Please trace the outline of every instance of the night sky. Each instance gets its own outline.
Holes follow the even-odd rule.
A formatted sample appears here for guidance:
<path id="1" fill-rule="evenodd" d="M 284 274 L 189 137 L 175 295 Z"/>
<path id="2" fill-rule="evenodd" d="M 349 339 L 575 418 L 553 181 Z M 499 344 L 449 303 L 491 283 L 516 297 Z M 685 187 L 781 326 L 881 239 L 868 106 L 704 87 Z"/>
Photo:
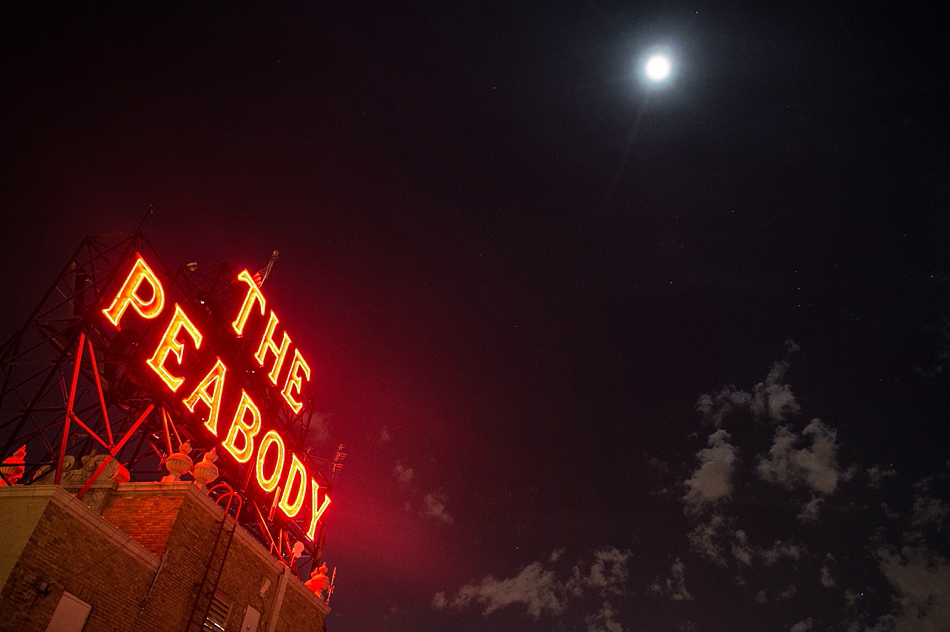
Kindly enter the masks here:
<path id="1" fill-rule="evenodd" d="M 0 9 L 0 339 L 21 327 L 84 235 L 142 229 L 170 267 L 196 260 L 257 269 L 281 251 L 264 291 L 310 363 L 325 431 L 316 450 L 329 457 L 342 441 L 348 454 L 327 518 L 326 562 L 339 570 L 326 628 L 332 632 L 472 630 L 618 632 L 950 630 L 950 260 L 950 64 L 945 25 L 934 10 L 890 2 L 885 9 L 831 3 L 577 2 L 452 2 L 407 3 L 98 3 L 6 2 Z M 641 63 L 654 50 L 673 59 L 672 78 L 659 87 L 643 81 Z"/>

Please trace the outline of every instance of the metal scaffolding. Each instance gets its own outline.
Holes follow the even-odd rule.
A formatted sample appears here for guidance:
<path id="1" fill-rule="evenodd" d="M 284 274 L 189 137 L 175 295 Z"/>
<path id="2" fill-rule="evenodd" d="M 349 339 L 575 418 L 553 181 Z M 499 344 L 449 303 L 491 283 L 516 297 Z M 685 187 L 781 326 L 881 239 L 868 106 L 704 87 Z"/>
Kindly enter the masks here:
<path id="1" fill-rule="evenodd" d="M 340 449 L 332 461 L 312 457 L 306 443 L 316 416 L 314 393 L 305 385 L 299 397 L 304 407 L 293 415 L 253 360 L 245 342 L 229 331 L 231 317 L 247 286 L 235 285 L 236 271 L 225 264 L 210 266 L 187 264 L 171 272 L 140 231 L 87 237 L 71 257 L 24 326 L 0 348 L 0 461 L 26 445 L 26 458 L 18 484 L 62 483 L 71 477 L 85 481 L 76 495 L 81 499 L 95 481 L 108 477 L 116 480 L 157 481 L 165 474 L 164 460 L 186 440 L 200 452 L 212 449 L 214 442 L 195 429 L 202 426 L 169 390 L 162 388 L 144 362 L 162 334 L 164 323 L 131 319 L 119 329 L 105 325 L 102 310 L 116 293 L 139 252 L 144 256 L 161 279 L 168 299 L 183 306 L 206 337 L 203 348 L 225 360 L 239 386 L 253 393 L 262 414 L 328 492 L 343 456 Z M 285 520 L 275 515 L 263 493 L 250 483 L 252 467 L 219 461 L 219 479 L 244 498 L 236 520 L 271 552 L 296 570 L 293 542 L 303 541 L 313 562 L 322 558 L 323 523 L 312 544 L 307 544 L 305 520 Z M 1 468 L 0 484 L 11 484 L 5 473 Z"/>

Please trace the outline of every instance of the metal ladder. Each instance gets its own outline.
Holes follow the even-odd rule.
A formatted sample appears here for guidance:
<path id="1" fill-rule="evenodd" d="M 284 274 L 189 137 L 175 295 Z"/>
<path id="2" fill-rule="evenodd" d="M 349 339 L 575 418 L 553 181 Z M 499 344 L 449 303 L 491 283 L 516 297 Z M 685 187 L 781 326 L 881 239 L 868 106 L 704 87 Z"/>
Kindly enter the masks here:
<path id="1" fill-rule="evenodd" d="M 226 491 L 215 501 L 219 506 L 225 500 L 224 513 L 218 526 L 210 557 L 205 567 L 184 632 L 190 632 L 194 629 L 221 632 L 216 627 L 205 625 L 212 607 L 217 589 L 233 539 L 243 502 L 241 496 L 225 483 L 219 483 L 208 490 L 209 495 L 220 487 Z M 236 513 L 231 519 L 230 512 L 232 504 L 236 500 Z M 230 528 L 225 527 L 230 521 Z M 195 616 L 200 613 L 200 617 Z"/>

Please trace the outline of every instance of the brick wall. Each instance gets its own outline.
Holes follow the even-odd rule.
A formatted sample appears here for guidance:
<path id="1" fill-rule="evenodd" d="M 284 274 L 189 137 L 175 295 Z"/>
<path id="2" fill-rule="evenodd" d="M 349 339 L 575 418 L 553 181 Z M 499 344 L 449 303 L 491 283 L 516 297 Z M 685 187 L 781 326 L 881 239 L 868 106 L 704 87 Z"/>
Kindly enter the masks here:
<path id="1" fill-rule="evenodd" d="M 155 555 L 160 557 L 165 549 L 165 545 L 175 523 L 183 496 L 155 496 L 151 497 L 135 496 L 115 496 L 104 512 L 103 517 Z"/>
<path id="2" fill-rule="evenodd" d="M 135 483 L 119 485 L 105 502 L 102 518 L 58 486 L 0 488 L 0 512 L 15 511 L 18 503 L 40 516 L 27 539 L 30 518 L 23 528 L 0 534 L 0 568 L 5 558 L 12 569 L 0 593 L 0 629 L 43 632 L 64 590 L 93 605 L 84 632 L 110 632 L 129 630 L 148 632 L 184 631 L 198 599 L 198 609 L 193 618 L 198 623 L 203 615 L 232 525 L 229 520 L 220 536 L 219 551 L 211 558 L 224 513 L 201 490 L 190 484 Z M 249 605 L 262 614 L 257 632 L 321 630 L 328 607 L 308 590 L 240 526 L 234 532 L 216 591 L 233 604 L 225 632 L 238 632 Z M 36 587 L 37 580 L 50 582 L 50 593 L 43 595 Z M 266 579 L 270 585 L 260 594 Z"/>
<path id="3" fill-rule="evenodd" d="M 195 604 L 204 571 L 210 567 L 212 572 L 205 578 L 204 593 L 199 601 L 198 619 L 203 614 L 232 525 L 229 520 L 220 532 L 223 511 L 206 496 L 199 494 L 194 486 L 185 486 L 188 493 L 184 495 L 174 527 L 167 540 L 165 565 L 156 583 L 155 595 L 147 610 L 162 614 L 173 629 L 183 630 Z M 225 632 L 239 632 L 248 605 L 262 614 L 258 631 L 270 630 L 276 605 L 278 588 L 284 571 L 283 566 L 239 526 L 231 541 L 216 592 L 233 604 Z M 279 611 L 278 630 L 321 630 L 328 607 L 308 592 L 298 578 L 291 576 L 287 582 L 289 588 L 295 587 L 307 593 L 309 600 L 287 599 L 291 591 L 287 589 Z M 307 626 L 287 627 L 288 615 L 296 622 L 308 621 Z M 219 552 L 212 556 L 212 551 L 220 530 Z M 266 579 L 270 583 L 262 596 L 259 592 Z"/>
<path id="4" fill-rule="evenodd" d="M 128 629 L 137 616 L 138 604 L 135 596 L 144 594 L 158 564 L 158 559 L 60 488 L 51 486 L 40 488 L 12 489 L 34 493 L 30 498 L 23 494 L 22 501 L 34 504 L 41 499 L 46 501 L 44 510 L 0 593 L 0 631 L 44 632 L 63 591 L 68 591 L 93 606 L 85 628 L 85 632 L 113 632 L 114 624 L 120 629 Z M 44 594 L 36 588 L 38 580 L 49 583 L 49 594 Z M 5 508 L 15 506 L 17 498 L 7 495 L 3 499 Z"/>
<path id="5" fill-rule="evenodd" d="M 323 627 L 323 616 L 313 617 L 314 610 L 320 606 L 327 610 L 329 608 L 298 580 L 293 577 L 288 584 L 275 632 L 320 632 Z"/>

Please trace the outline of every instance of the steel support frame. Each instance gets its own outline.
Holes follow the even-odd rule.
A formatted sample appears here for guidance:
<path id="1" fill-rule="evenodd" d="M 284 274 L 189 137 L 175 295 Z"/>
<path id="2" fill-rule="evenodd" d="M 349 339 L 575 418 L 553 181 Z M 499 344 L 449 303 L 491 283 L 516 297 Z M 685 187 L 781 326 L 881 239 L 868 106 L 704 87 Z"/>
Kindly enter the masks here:
<path id="1" fill-rule="evenodd" d="M 236 298 L 235 271 L 224 263 L 208 267 L 189 264 L 172 273 L 139 231 L 87 237 L 75 251 L 22 328 L 0 347 L 0 460 L 9 456 L 21 445 L 27 445 L 27 459 L 21 484 L 33 484 L 52 473 L 54 483 L 63 483 L 66 457 L 80 458 L 93 449 L 102 448 L 107 455 L 77 493 L 81 499 L 114 459 L 128 469 L 133 481 L 159 480 L 164 459 L 175 449 L 169 427 L 180 444 L 188 426 L 176 426 L 169 413 L 177 403 L 149 384 L 135 364 L 155 334 L 146 327 L 109 331 L 102 326 L 101 309 L 117 289 L 137 253 L 142 253 L 159 275 L 194 312 L 207 321 L 203 327 L 226 326 Z M 316 408 L 313 392 L 302 393 L 304 409 L 294 416 L 277 400 L 261 402 L 292 448 L 308 461 L 308 470 L 321 479 L 321 486 L 330 490 L 337 470 L 336 464 L 309 456 L 305 444 Z M 290 539 L 305 541 L 306 519 L 282 521 L 263 515 L 255 500 L 239 509 L 236 519 L 287 565 L 295 568 Z M 223 470 L 221 480 L 252 501 L 256 491 L 248 480 L 234 480 Z M 199 449 L 212 447 L 204 437 L 187 436 Z M 312 558 L 320 558 L 319 545 L 309 547 Z M 237 364 L 248 381 L 252 372 Z M 322 521 L 316 544 L 322 540 Z"/>

